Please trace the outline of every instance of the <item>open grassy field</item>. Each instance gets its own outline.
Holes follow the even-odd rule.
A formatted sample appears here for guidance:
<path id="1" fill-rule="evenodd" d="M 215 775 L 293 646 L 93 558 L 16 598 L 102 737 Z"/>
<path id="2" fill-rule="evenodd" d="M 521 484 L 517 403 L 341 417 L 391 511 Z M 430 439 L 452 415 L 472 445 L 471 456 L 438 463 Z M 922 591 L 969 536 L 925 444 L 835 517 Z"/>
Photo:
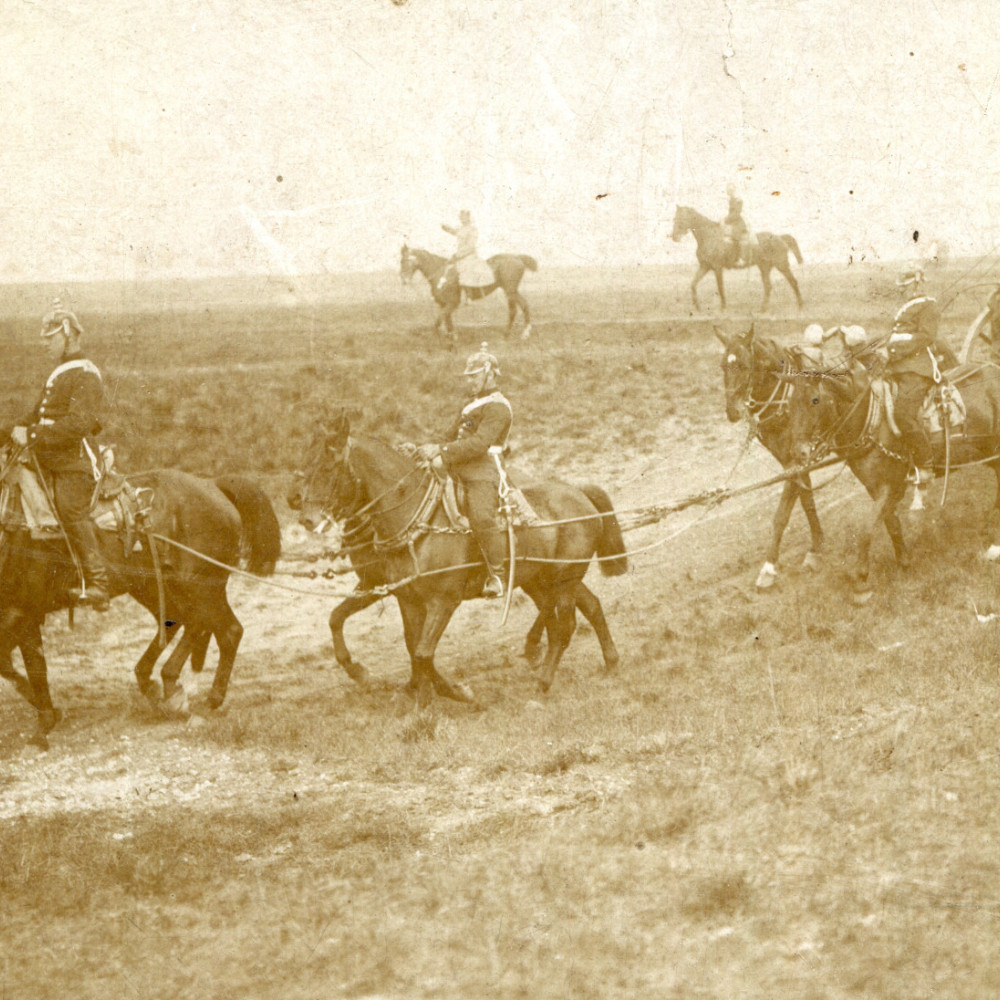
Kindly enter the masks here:
<path id="1" fill-rule="evenodd" d="M 45 754 L 27 745 L 34 714 L 8 687 L 0 689 L 0 998 L 209 998 L 743 998 L 985 998 L 1000 995 L 1000 844 L 998 627 L 975 616 L 1000 609 L 995 568 L 979 558 L 994 476 L 980 469 L 953 475 L 947 504 L 903 517 L 914 567 L 897 570 L 886 536 L 875 545 L 873 601 L 861 608 L 849 603 L 842 573 L 870 503 L 848 472 L 820 472 L 819 509 L 829 539 L 821 573 L 798 568 L 809 541 L 802 512 L 793 514 L 776 589 L 754 590 L 777 494 L 772 488 L 714 508 L 696 508 L 626 535 L 633 566 L 624 578 L 590 576 L 624 660 L 619 673 L 605 676 L 594 634 L 582 623 L 545 697 L 519 654 L 534 608 L 519 598 L 504 629 L 496 606 L 474 601 L 458 611 L 438 650 L 438 667 L 476 692 L 475 706 L 438 702 L 419 712 L 399 690 L 410 672 L 395 604 L 384 602 L 349 623 L 347 640 L 374 680 L 361 690 L 334 666 L 326 616 L 353 581 L 293 577 L 308 546 L 282 499 L 315 421 L 346 406 L 361 426 L 392 441 L 434 439 L 459 405 L 464 356 L 484 338 L 498 351 L 515 413 L 512 470 L 604 485 L 621 511 L 773 476 L 778 465 L 724 416 L 717 323 L 739 330 L 760 296 L 752 274 L 728 275 L 729 317 L 688 315 L 689 269 L 544 273 L 525 281 L 536 334 L 527 342 L 501 340 L 506 311 L 498 297 L 460 310 L 457 352 L 430 339 L 431 297 L 387 274 L 284 284 L 259 280 L 157 286 L 11 289 L 0 311 L 0 415 L 6 421 L 29 405 L 48 368 L 35 343 L 39 315 L 56 291 L 77 304 L 114 402 L 106 431 L 127 471 L 172 464 L 200 474 L 247 471 L 265 482 L 285 527 L 286 561 L 270 585 L 236 577 L 229 594 L 246 631 L 224 708 L 180 722 L 156 719 L 135 692 L 130 669 L 153 633 L 148 614 L 122 598 L 107 616 L 52 617 L 45 630 L 54 699 L 68 713 Z M 896 306 L 892 267 L 815 265 L 798 269 L 807 308 L 798 315 L 782 279 L 758 331 L 792 344 L 808 322 L 854 322 L 883 333 Z M 956 349 L 986 293 L 952 294 L 989 276 L 959 262 L 930 276 Z M 183 675 L 196 695 L 209 678 Z"/>

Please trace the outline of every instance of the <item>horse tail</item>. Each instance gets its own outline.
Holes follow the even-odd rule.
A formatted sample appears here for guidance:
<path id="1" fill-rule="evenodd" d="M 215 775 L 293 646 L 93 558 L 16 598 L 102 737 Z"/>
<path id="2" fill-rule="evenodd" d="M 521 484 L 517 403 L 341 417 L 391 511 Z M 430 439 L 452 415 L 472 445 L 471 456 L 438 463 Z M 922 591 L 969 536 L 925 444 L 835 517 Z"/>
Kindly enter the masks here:
<path id="1" fill-rule="evenodd" d="M 538 271 L 538 265 L 536 260 L 529 255 L 522 254 L 518 256 L 527 270 L 534 272 Z"/>
<path id="2" fill-rule="evenodd" d="M 786 234 L 782 234 L 779 238 L 793 253 L 799 265 L 803 263 L 803 258 L 796 240 L 792 235 Z"/>
<path id="3" fill-rule="evenodd" d="M 216 478 L 214 483 L 230 501 L 240 514 L 243 526 L 243 542 L 248 550 L 246 570 L 256 575 L 268 576 L 272 574 L 281 552 L 281 536 L 280 525 L 272 505 L 264 491 L 255 483 L 243 477 L 235 475 Z"/>
<path id="4" fill-rule="evenodd" d="M 624 541 L 619 523 L 614 511 L 612 502 L 608 495 L 601 487 L 594 485 L 586 485 L 581 488 L 583 492 L 598 511 L 606 516 L 601 518 L 602 531 L 597 546 L 597 553 L 602 574 L 606 576 L 621 576 L 628 570 L 628 561 Z"/>

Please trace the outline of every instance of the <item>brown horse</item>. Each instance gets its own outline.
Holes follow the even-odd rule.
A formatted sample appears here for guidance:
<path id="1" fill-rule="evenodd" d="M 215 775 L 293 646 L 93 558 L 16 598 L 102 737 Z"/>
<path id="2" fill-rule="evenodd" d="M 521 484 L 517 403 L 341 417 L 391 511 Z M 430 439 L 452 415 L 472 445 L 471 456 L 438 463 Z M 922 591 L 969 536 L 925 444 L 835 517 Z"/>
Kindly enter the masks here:
<path id="1" fill-rule="evenodd" d="M 530 312 L 527 301 L 518 289 L 526 270 L 537 271 L 538 265 L 534 258 L 528 255 L 499 254 L 489 258 L 486 262 L 493 272 L 495 279 L 493 284 L 480 287 L 461 288 L 456 279 L 448 280 L 444 275 L 450 260 L 421 249 L 410 248 L 404 244 L 401 250 L 400 275 L 404 282 L 409 283 L 416 272 L 422 273 L 427 280 L 439 311 L 434 326 L 435 332 L 440 333 L 442 324 L 454 343 L 457 338 L 450 318 L 460 304 L 463 290 L 471 301 L 484 298 L 499 288 L 503 290 L 508 302 L 508 322 L 506 336 L 511 336 L 519 306 L 523 315 L 525 324 L 520 339 L 528 339 L 531 332 Z"/>
<path id="2" fill-rule="evenodd" d="M 793 446 L 804 460 L 831 449 L 842 456 L 875 501 L 875 511 L 865 530 L 859 533 L 857 556 L 851 579 L 856 598 L 862 601 L 871 595 L 869 579 L 871 540 L 879 522 L 885 523 L 901 566 L 909 564 L 896 509 L 906 492 L 909 462 L 904 444 L 884 420 L 876 423 L 871 419 L 873 394 L 870 386 L 847 376 L 823 374 L 802 374 L 790 377 L 794 385 L 790 398 L 790 430 Z M 995 561 L 1000 555 L 1000 368 L 991 364 L 966 364 L 949 371 L 948 380 L 959 388 L 967 411 L 964 427 L 951 429 L 946 437 L 942 430 L 931 436 L 935 455 L 934 468 L 938 473 L 967 464 L 989 464 L 997 477 L 998 491 L 987 527 L 988 546 L 985 557 Z"/>
<path id="3" fill-rule="evenodd" d="M 781 375 L 803 369 L 803 358 L 795 350 L 781 346 L 771 339 L 756 337 L 752 326 L 744 335 L 727 336 L 716 329 L 716 335 L 724 347 L 722 362 L 727 418 L 733 423 L 745 417 L 751 419 L 756 439 L 786 468 L 797 464 L 799 456 L 790 441 L 788 403 L 791 385 L 781 380 Z M 810 529 L 811 545 L 803 564 L 810 569 L 817 569 L 824 540 L 808 472 L 800 477 L 786 481 L 773 519 L 772 534 L 765 560 L 756 580 L 756 587 L 766 589 L 776 582 L 781 541 L 796 502 L 800 503 Z"/>
<path id="4" fill-rule="evenodd" d="M 152 700 L 161 694 L 150 675 L 160 654 L 175 636 L 181 636 L 161 670 L 163 700 L 170 700 L 180 687 L 177 677 L 189 657 L 195 670 L 200 670 L 212 635 L 219 646 L 219 660 L 206 702 L 211 709 L 223 704 L 243 629 L 227 600 L 226 587 L 231 567 L 240 561 L 241 545 L 247 551 L 247 571 L 261 575 L 272 573 L 280 552 L 280 526 L 265 493 L 251 481 L 237 476 L 206 480 L 173 469 L 127 477 L 134 488 L 152 490 L 151 510 L 146 519 L 148 534 L 139 531 L 128 545 L 116 531 L 98 531 L 99 543 L 108 566 L 112 597 L 127 593 L 150 611 L 164 626 L 163 640 L 159 629 L 136 665 L 135 674 L 141 691 Z M 69 589 L 78 585 L 76 568 L 63 540 L 33 539 L 25 529 L 0 534 L 0 590 L 4 594 L 0 616 L 0 672 L 38 712 L 37 742 L 41 742 L 62 717 L 51 700 L 40 630 L 47 614 L 70 605 Z M 23 653 L 25 676 L 14 669 L 11 653 L 18 646 Z"/>
<path id="5" fill-rule="evenodd" d="M 438 642 L 460 602 L 480 595 L 486 569 L 472 536 L 450 531 L 443 511 L 433 513 L 430 530 L 414 531 L 414 522 L 425 495 L 429 472 L 375 437 L 352 436 L 346 415 L 329 431 L 321 428 L 309 453 L 306 473 L 289 502 L 300 514 L 300 522 L 309 529 L 326 520 L 369 516 L 382 557 L 382 572 L 398 602 L 411 661 L 411 687 L 423 701 L 434 692 L 459 700 L 470 700 L 469 692 L 443 678 L 432 662 Z M 547 690 L 575 628 L 575 611 L 583 593 L 598 634 L 607 630 L 598 598 L 579 586 L 595 553 L 605 575 L 619 575 L 628 569 L 624 545 L 611 502 L 598 487 L 590 487 L 587 493 L 562 483 L 546 482 L 523 490 L 537 513 L 549 523 L 517 529 L 515 583 L 533 598 L 549 630 L 550 642 L 540 674 L 541 689 Z"/>
<path id="6" fill-rule="evenodd" d="M 369 672 L 351 653 L 344 636 L 344 625 L 350 617 L 366 609 L 384 598 L 386 586 L 390 583 L 383 553 L 375 546 L 375 534 L 370 519 L 362 517 L 357 525 L 346 533 L 345 546 L 341 551 L 349 560 L 358 580 L 358 588 L 334 607 L 328 621 L 337 663 L 352 680 L 363 686 L 369 682 Z M 620 658 L 605 621 L 599 600 L 581 580 L 577 585 L 576 600 L 577 608 L 591 625 L 601 646 L 606 670 L 609 674 L 617 668 Z M 535 668 L 541 663 L 543 633 L 547 633 L 550 647 L 557 639 L 557 621 L 554 615 L 539 612 L 526 637 L 522 656 Z M 286 500 L 293 510 L 302 511 L 302 497 L 294 486 Z M 603 491 L 595 491 L 595 487 L 583 486 L 583 490 L 597 507 L 602 501 Z M 325 523 L 315 523 L 307 513 L 302 515 L 309 530 L 325 531 Z"/>
<path id="7" fill-rule="evenodd" d="M 686 233 L 693 232 L 697 245 L 696 251 L 699 268 L 691 284 L 692 301 L 696 310 L 700 310 L 696 287 L 707 273 L 714 272 L 722 308 L 726 308 L 723 275 L 724 269 L 737 269 L 738 251 L 732 240 L 728 239 L 722 225 L 702 215 L 691 207 L 677 206 L 671 235 L 674 242 L 679 242 Z M 776 268 L 786 279 L 794 293 L 800 310 L 803 302 L 797 281 L 789 265 L 789 252 L 802 264 L 802 256 L 795 238 L 787 234 L 781 236 L 759 231 L 751 261 L 746 266 L 758 266 L 764 289 L 761 311 L 765 313 L 769 305 L 772 287 L 769 273 Z"/>

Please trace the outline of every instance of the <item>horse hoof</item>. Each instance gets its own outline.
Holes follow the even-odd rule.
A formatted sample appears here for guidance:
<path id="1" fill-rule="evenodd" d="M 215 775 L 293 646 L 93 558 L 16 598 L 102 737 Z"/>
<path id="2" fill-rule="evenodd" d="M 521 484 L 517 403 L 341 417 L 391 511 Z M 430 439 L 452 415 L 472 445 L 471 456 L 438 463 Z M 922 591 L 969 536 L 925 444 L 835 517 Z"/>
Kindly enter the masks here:
<path id="1" fill-rule="evenodd" d="M 162 701 L 163 697 L 162 691 L 158 682 L 154 680 L 149 680 L 139 683 L 139 690 L 142 697 L 154 707 L 159 706 Z"/>
<path id="2" fill-rule="evenodd" d="M 370 675 L 366 668 L 361 664 L 355 661 L 351 660 L 340 664 L 340 665 L 347 675 L 356 683 L 360 686 L 367 686 L 370 680 Z"/>
<path id="3" fill-rule="evenodd" d="M 532 331 L 532 327 L 529 323 L 524 329 L 521 334 L 521 341 L 527 341 L 530 337 Z"/>
<path id="4" fill-rule="evenodd" d="M 777 582 L 777 571 L 775 565 L 770 562 L 765 562 L 760 571 L 756 580 L 756 587 L 761 590 L 770 588 Z"/>
<path id="5" fill-rule="evenodd" d="M 459 682 L 452 685 L 457 700 L 468 703 L 475 702 L 475 697 L 473 691 L 468 685 Z"/>
<path id="6" fill-rule="evenodd" d="M 221 707 L 225 699 L 225 694 L 221 694 L 214 690 L 210 690 L 206 698 L 206 703 L 209 709 L 214 711 Z"/>
<path id="7" fill-rule="evenodd" d="M 819 572 L 822 567 L 822 563 L 820 555 L 816 552 L 810 551 L 805 556 L 802 564 L 803 568 L 815 572 Z"/>
<path id="8" fill-rule="evenodd" d="M 984 552 L 983 557 L 986 561 L 993 562 L 1000 561 L 1000 545 L 995 544 L 988 547 Z"/>
<path id="9" fill-rule="evenodd" d="M 184 719 L 188 718 L 190 714 L 188 696 L 186 691 L 181 684 L 177 684 L 171 692 L 165 699 L 163 703 L 163 711 L 169 717 Z"/>
<path id="10" fill-rule="evenodd" d="M 522 656 L 526 661 L 532 670 L 537 670 L 543 659 L 541 646 L 536 646 L 528 647 L 526 646 L 522 654 Z"/>
<path id="11" fill-rule="evenodd" d="M 851 597 L 851 603 L 856 606 L 862 606 L 867 604 L 873 596 L 873 591 L 870 589 L 860 591 L 853 591 Z"/>
<path id="12" fill-rule="evenodd" d="M 63 714 L 61 710 L 53 708 L 54 709 L 39 711 L 38 713 L 36 735 L 43 737 L 53 730 L 63 719 Z"/>

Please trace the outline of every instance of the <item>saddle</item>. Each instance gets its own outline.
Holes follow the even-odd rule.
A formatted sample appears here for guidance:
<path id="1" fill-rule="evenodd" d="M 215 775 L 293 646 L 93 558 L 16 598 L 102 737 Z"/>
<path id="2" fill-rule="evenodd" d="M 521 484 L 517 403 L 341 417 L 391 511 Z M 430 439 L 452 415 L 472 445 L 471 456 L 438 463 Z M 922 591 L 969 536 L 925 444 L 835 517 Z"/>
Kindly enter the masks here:
<path id="1" fill-rule="evenodd" d="M 967 408 L 958 386 L 944 378 L 940 384 L 936 384 L 929 389 L 918 412 L 918 419 L 933 443 L 943 437 L 946 429 L 959 436 L 964 435 L 967 416 Z M 873 396 L 878 396 L 888 425 L 894 435 L 901 436 L 894 417 L 896 386 L 880 379 L 872 382 Z"/>
<path id="2" fill-rule="evenodd" d="M 414 525 L 429 525 L 439 504 L 446 515 L 450 529 L 460 533 L 467 533 L 471 531 L 468 519 L 464 512 L 465 506 L 464 487 L 445 471 L 433 468 L 428 489 L 414 518 Z M 515 527 L 540 525 L 544 523 L 532 507 L 520 488 L 509 484 L 508 500 L 511 511 L 512 522 Z"/>
<path id="3" fill-rule="evenodd" d="M 46 540 L 60 539 L 62 535 L 60 524 L 49 498 L 49 492 L 40 481 L 36 471 L 22 461 L 15 461 L 0 482 L 0 529 L 7 531 L 27 530 L 33 539 Z M 91 518 L 98 530 L 114 532 L 121 536 L 126 554 L 132 550 L 136 532 L 136 522 L 150 513 L 153 490 L 144 488 L 134 489 L 126 478 L 112 469 L 113 456 L 109 456 L 103 466 L 100 480 L 96 483 L 94 499 L 91 506 Z"/>

